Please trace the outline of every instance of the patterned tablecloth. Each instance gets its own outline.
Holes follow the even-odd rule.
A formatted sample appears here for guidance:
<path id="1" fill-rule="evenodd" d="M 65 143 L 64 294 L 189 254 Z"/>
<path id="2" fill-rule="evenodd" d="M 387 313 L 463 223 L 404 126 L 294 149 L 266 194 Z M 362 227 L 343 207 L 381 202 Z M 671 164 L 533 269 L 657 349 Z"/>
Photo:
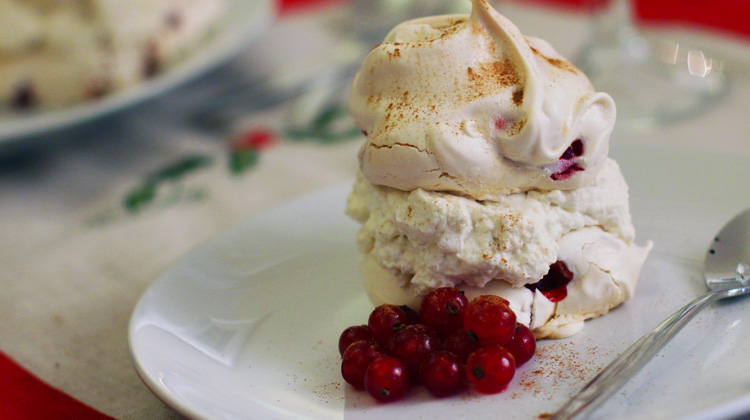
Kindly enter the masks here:
<path id="1" fill-rule="evenodd" d="M 185 252 L 237 222 L 306 192 L 352 179 L 357 169 L 356 153 L 362 138 L 343 108 L 351 69 L 335 65 L 361 55 L 363 45 L 345 38 L 347 9 L 345 2 L 317 2 L 317 6 L 301 0 L 285 2 L 281 19 L 231 63 L 162 97 L 85 125 L 11 144 L 0 151 L 0 334 L 0 418 L 17 419 L 89 418 L 148 419 L 178 418 L 177 414 L 154 397 L 137 377 L 128 351 L 127 326 L 134 304 L 157 275 Z M 744 137 L 750 130 L 750 120 L 743 115 L 750 106 L 750 81 L 746 46 L 740 38 L 719 38 L 687 33 L 732 57 L 725 69 L 732 74 L 732 88 L 720 104 L 696 118 L 644 135 L 616 132 L 613 141 L 653 142 L 750 154 L 750 143 Z M 547 0 L 531 6 L 515 2 L 499 7 L 527 33 L 553 40 L 562 54 L 572 56 L 587 34 L 586 15 L 554 7 L 548 10 Z"/>

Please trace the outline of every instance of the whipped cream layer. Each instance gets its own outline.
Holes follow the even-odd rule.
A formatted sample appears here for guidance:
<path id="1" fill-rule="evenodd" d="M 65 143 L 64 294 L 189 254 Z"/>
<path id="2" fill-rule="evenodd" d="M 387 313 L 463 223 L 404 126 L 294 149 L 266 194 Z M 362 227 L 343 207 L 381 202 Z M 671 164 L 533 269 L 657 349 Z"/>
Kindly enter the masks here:
<path id="1" fill-rule="evenodd" d="M 607 158 L 609 137 L 615 120 L 615 106 L 610 96 L 595 91 L 586 77 L 543 40 L 523 36 L 513 24 L 489 6 L 485 0 L 473 0 L 472 15 L 435 16 L 406 22 L 394 28 L 382 43 L 369 53 L 353 83 L 349 103 L 350 113 L 368 138 L 359 155 L 361 171 L 371 183 L 408 191 L 416 189 L 453 192 L 478 199 L 496 198 L 511 192 L 533 189 L 572 189 L 591 184 Z"/>
<path id="2" fill-rule="evenodd" d="M 373 184 L 359 176 L 347 203 L 347 214 L 363 224 L 356 239 L 363 258 L 361 267 L 367 291 L 373 302 L 417 305 L 422 296 L 434 288 L 449 286 L 463 288 L 470 297 L 480 294 L 497 294 L 509 300 L 520 321 L 530 326 L 538 337 L 565 337 L 582 329 L 584 320 L 603 314 L 631 297 L 641 268 L 652 244 L 640 248 L 634 242 L 634 231 L 629 212 L 627 186 L 615 161 L 607 159 L 591 185 L 568 191 L 528 191 L 509 194 L 496 201 L 480 201 L 454 194 L 417 189 L 409 192 Z M 568 296 L 554 304 L 540 292 L 523 287 L 538 282 L 556 261 L 564 262 L 575 277 L 567 286 Z"/>
<path id="3" fill-rule="evenodd" d="M 0 104 L 21 109 L 33 105 L 58 105 L 90 99 L 127 87 L 164 70 L 183 59 L 205 40 L 226 14 L 223 0 L 73 0 L 69 1 L 37 0 L 0 0 Z"/>
<path id="4" fill-rule="evenodd" d="M 380 263 L 393 272 L 413 275 L 411 282 L 420 294 L 432 288 L 464 283 L 473 286 L 482 286 L 494 279 L 503 279 L 516 288 L 538 281 L 557 258 L 557 243 L 564 234 L 590 226 L 597 226 L 628 244 L 633 243 L 634 231 L 629 212 L 627 186 L 615 161 L 608 158 L 591 185 L 573 190 L 531 191 L 509 194 L 496 201 L 479 201 L 455 194 L 417 189 L 409 192 L 376 185 L 359 176 L 347 202 L 347 214 L 363 224 L 356 239 L 362 252 L 373 255 Z"/>
<path id="5" fill-rule="evenodd" d="M 504 280 L 496 279 L 482 287 L 468 286 L 460 282 L 454 286 L 465 292 L 469 300 L 484 294 L 497 295 L 507 299 L 519 322 L 529 327 L 537 338 L 563 338 L 573 335 L 583 329 L 585 320 L 602 315 L 633 296 L 640 270 L 652 245 L 648 243 L 645 247 L 629 244 L 596 227 L 587 227 L 564 235 L 558 242 L 558 260 L 564 262 L 573 273 L 574 277 L 566 287 L 567 297 L 557 302 L 552 302 L 540 291 L 513 287 Z M 387 269 L 376 260 L 372 254 L 365 254 L 359 265 L 363 275 L 366 292 L 375 305 L 387 303 L 409 306 L 417 310 L 422 296 L 410 282 L 410 274 L 396 273 Z"/>

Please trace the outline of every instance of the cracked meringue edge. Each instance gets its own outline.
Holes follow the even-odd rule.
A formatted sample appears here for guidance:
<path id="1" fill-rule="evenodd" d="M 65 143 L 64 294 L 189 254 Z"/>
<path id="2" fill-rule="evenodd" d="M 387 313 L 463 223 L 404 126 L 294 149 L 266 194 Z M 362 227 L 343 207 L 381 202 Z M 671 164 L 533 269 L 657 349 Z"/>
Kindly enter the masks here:
<path id="1" fill-rule="evenodd" d="M 517 321 L 529 327 L 537 339 L 548 338 L 565 338 L 580 332 L 584 327 L 584 321 L 601 316 L 633 297 L 641 269 L 653 245 L 650 240 L 643 247 L 634 243 L 629 244 L 597 227 L 586 227 L 579 230 L 569 232 L 558 241 L 558 260 L 565 262 L 574 274 L 574 279 L 567 285 L 568 293 L 566 298 L 558 302 L 551 302 L 538 290 L 533 292 L 525 287 L 517 288 L 500 279 L 493 280 L 481 287 L 458 284 L 454 286 L 464 291 L 469 300 L 483 294 L 493 294 L 506 298 L 517 317 Z M 417 294 L 410 281 L 411 275 L 407 273 L 394 273 L 383 266 L 370 254 L 360 254 L 359 268 L 363 279 L 366 292 L 373 304 L 378 305 L 386 303 L 409 306 L 418 311 L 421 295 Z M 585 249 L 596 245 L 595 255 Z"/>

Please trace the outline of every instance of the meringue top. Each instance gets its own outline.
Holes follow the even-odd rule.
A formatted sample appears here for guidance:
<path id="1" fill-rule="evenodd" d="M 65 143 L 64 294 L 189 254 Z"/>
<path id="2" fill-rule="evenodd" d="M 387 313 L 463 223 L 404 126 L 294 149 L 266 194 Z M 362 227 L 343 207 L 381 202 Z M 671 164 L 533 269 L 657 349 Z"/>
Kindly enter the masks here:
<path id="1" fill-rule="evenodd" d="M 591 184 L 607 157 L 609 136 L 615 121 L 615 105 L 609 94 L 596 92 L 585 75 L 541 39 L 523 36 L 516 26 L 489 6 L 486 0 L 472 0 L 473 9 L 471 15 L 450 15 L 422 18 L 399 24 L 367 56 L 353 83 L 349 103 L 350 113 L 368 138 L 359 153 L 361 172 L 370 182 L 408 191 L 419 188 L 430 191 L 445 191 L 480 199 L 491 199 L 508 193 L 533 189 L 549 190 L 558 189 L 568 190 Z"/>

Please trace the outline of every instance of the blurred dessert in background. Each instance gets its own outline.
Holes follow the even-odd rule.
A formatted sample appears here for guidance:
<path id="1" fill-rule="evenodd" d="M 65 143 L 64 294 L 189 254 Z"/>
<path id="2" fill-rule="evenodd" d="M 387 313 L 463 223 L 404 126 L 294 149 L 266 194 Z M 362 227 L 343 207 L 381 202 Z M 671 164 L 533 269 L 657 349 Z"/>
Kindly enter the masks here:
<path id="1" fill-rule="evenodd" d="M 183 60 L 203 44 L 216 30 L 226 13 L 224 1 L 218 0 L 0 0 L 0 107 L 16 109 L 65 105 L 94 99 L 131 86 L 166 70 Z"/>

